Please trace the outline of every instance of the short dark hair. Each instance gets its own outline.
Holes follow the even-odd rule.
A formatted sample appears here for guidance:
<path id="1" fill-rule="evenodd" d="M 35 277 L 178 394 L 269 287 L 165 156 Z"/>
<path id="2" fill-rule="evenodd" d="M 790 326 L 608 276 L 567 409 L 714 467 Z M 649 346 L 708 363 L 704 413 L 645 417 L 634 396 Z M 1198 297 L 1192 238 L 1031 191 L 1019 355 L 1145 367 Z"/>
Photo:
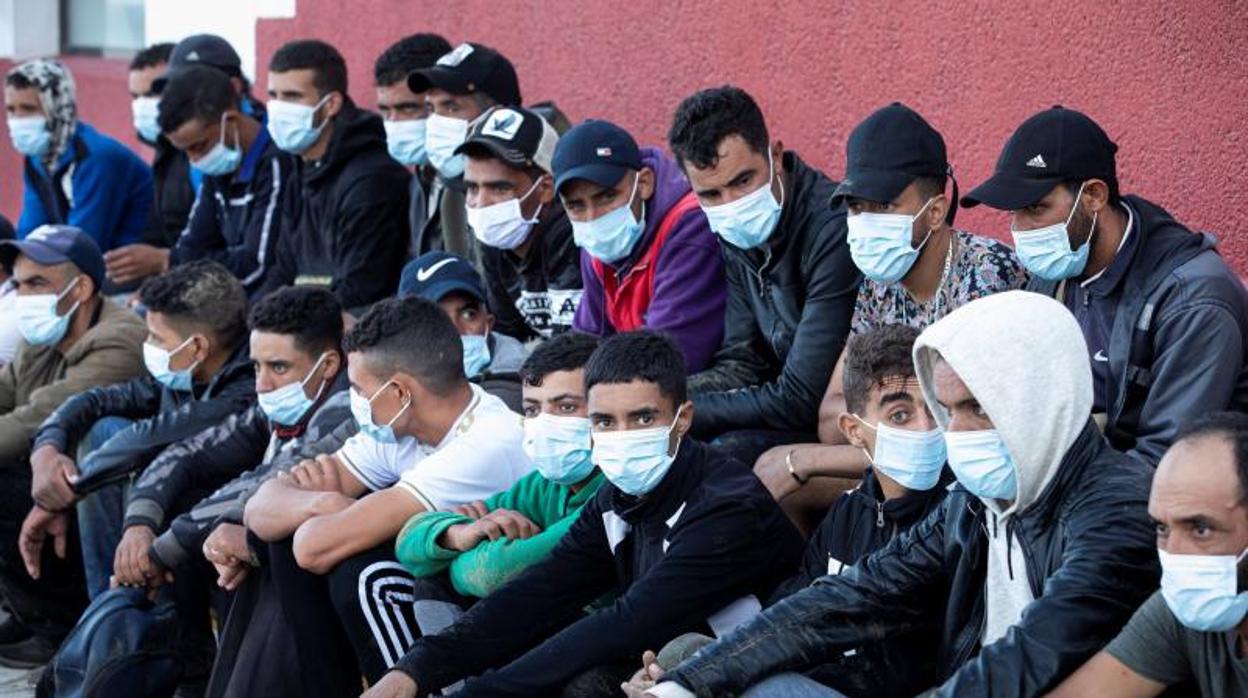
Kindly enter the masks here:
<path id="1" fill-rule="evenodd" d="M 945 190 L 947 177 L 943 175 L 938 176 L 919 176 L 914 179 L 914 184 L 919 197 L 925 202 L 936 196 L 943 194 Z"/>
<path id="2" fill-rule="evenodd" d="M 1101 177 L 1096 177 L 1096 179 L 1100 179 L 1107 184 L 1110 205 L 1118 205 L 1120 201 L 1120 193 L 1118 181 L 1115 175 Z M 1080 188 L 1085 182 L 1092 178 L 1074 179 L 1065 180 L 1061 183 L 1068 191 L 1072 197 L 1078 196 Z"/>
<path id="3" fill-rule="evenodd" d="M 1182 441 L 1206 437 L 1221 438 L 1229 444 L 1235 459 L 1235 466 L 1239 477 L 1240 491 L 1240 502 L 1248 505 L 1248 415 L 1238 412 L 1218 411 L 1208 413 L 1194 418 L 1180 426 L 1172 443 L 1176 444 Z"/>
<path id="4" fill-rule="evenodd" d="M 885 379 L 893 377 L 911 378 L 916 375 L 912 357 L 913 346 L 920 333 L 917 329 L 901 324 L 890 324 L 873 328 L 851 337 L 846 345 L 843 372 L 843 393 L 848 411 L 860 415 L 866 406 L 871 389 L 882 384 Z"/>
<path id="5" fill-rule="evenodd" d="M 158 125 L 163 133 L 172 133 L 191 120 L 196 119 L 210 125 L 217 123 L 228 109 L 239 106 L 239 99 L 229 76 L 220 70 L 204 65 L 192 65 L 174 71 L 169 77 L 162 91 L 158 107 Z"/>
<path id="6" fill-rule="evenodd" d="M 208 329 L 223 346 L 234 347 L 246 336 L 247 297 L 238 279 L 227 269 L 215 261 L 199 260 L 182 265 L 176 266 L 162 274 L 145 281 L 140 291 L 140 300 L 149 312 L 156 312 L 168 316 L 171 323 L 182 328 Z"/>
<path id="7" fill-rule="evenodd" d="M 590 357 L 600 345 L 599 339 L 593 335 L 571 331 L 558 335 L 536 347 L 520 368 L 520 377 L 525 385 L 540 387 L 545 377 L 555 372 L 576 370 L 585 367 Z"/>
<path id="8" fill-rule="evenodd" d="M 437 395 L 446 395 L 465 382 L 462 342 L 454 325 L 438 305 L 422 298 L 409 296 L 380 301 L 366 312 L 344 339 L 344 351 L 363 353 L 372 366 L 385 370 L 401 371 L 414 377 L 427 389 Z"/>
<path id="9" fill-rule="evenodd" d="M 683 355 L 671 339 L 661 333 L 643 330 L 618 334 L 604 341 L 588 360 L 585 370 L 585 384 L 587 392 L 596 385 L 603 383 L 610 384 L 627 383 L 637 380 L 658 384 L 661 395 L 672 400 L 674 405 L 681 405 L 687 398 L 687 371 Z"/>
<path id="10" fill-rule="evenodd" d="M 346 96 L 348 87 L 347 66 L 342 55 L 335 47 L 321 40 L 308 39 L 288 42 L 282 46 L 273 54 L 268 67 L 269 71 L 278 73 L 306 69 L 313 70 L 315 75 L 313 83 L 321 96 L 336 91 Z"/>
<path id="11" fill-rule="evenodd" d="M 151 45 L 141 50 L 134 56 L 129 65 L 128 70 L 132 72 L 149 68 L 168 63 L 175 45 L 169 42 L 164 42 Z"/>
<path id="12" fill-rule="evenodd" d="M 699 169 L 710 167 L 717 162 L 718 145 L 730 135 L 739 135 L 755 152 L 764 153 L 770 145 L 768 132 L 762 112 L 752 97 L 742 89 L 728 85 L 702 90 L 686 98 L 678 107 L 668 134 L 669 145 L 678 162 L 684 167 L 690 164 Z"/>
<path id="13" fill-rule="evenodd" d="M 376 60 L 374 66 L 374 83 L 379 86 L 388 86 L 407 80 L 407 75 L 416 70 L 433 66 L 440 57 L 451 52 L 452 47 L 444 37 L 433 33 L 418 33 L 407 36 L 388 47 Z"/>
<path id="14" fill-rule="evenodd" d="M 249 312 L 248 321 L 251 330 L 293 336 L 296 348 L 310 354 L 320 354 L 332 350 L 340 350 L 343 336 L 342 306 L 334 294 L 323 288 L 311 287 L 284 287 L 266 296 L 255 303 Z"/>

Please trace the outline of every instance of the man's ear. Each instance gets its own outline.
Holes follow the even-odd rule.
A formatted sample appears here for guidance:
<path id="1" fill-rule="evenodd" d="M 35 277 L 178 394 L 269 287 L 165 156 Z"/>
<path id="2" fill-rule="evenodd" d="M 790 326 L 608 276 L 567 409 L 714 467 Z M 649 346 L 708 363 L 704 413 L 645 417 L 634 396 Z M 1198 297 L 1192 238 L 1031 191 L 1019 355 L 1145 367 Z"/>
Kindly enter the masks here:
<path id="1" fill-rule="evenodd" d="M 553 202 L 556 194 L 553 183 L 553 176 L 547 173 L 539 180 L 535 194 L 538 199 L 542 204 L 547 205 Z"/>
<path id="2" fill-rule="evenodd" d="M 851 414 L 847 412 L 842 412 L 838 417 L 838 427 L 845 436 L 851 446 L 861 449 L 865 449 L 867 444 L 863 438 L 860 431 L 863 427 L 861 422 Z"/>
<path id="3" fill-rule="evenodd" d="M 342 354 L 336 350 L 332 350 L 327 352 L 323 360 L 323 368 L 322 373 L 323 379 L 327 382 L 332 382 L 337 376 L 339 371 L 343 366 Z"/>
<path id="4" fill-rule="evenodd" d="M 946 218 L 950 205 L 949 198 L 942 193 L 935 196 L 924 215 L 925 220 L 922 223 L 921 227 L 925 229 L 919 231 L 921 236 L 926 236 L 928 230 L 936 230 L 940 228 L 945 224 Z"/>
<path id="5" fill-rule="evenodd" d="M 637 199 L 647 201 L 654 195 L 656 188 L 656 176 L 654 170 L 649 167 L 643 167 L 639 172 Z"/>
<path id="6" fill-rule="evenodd" d="M 1098 212 L 1106 207 L 1109 202 L 1109 189 L 1108 185 L 1105 181 L 1098 179 L 1093 179 L 1086 182 L 1083 189 L 1083 202 L 1085 209 L 1090 212 Z"/>
<path id="7" fill-rule="evenodd" d="M 691 400 L 687 400 L 678 407 L 679 412 L 675 423 L 674 434 L 680 437 L 687 435 L 691 429 L 694 417 L 694 405 Z"/>
<path id="8" fill-rule="evenodd" d="M 492 313 L 487 310 L 482 309 L 486 318 L 487 332 L 493 330 L 495 326 L 496 318 Z"/>
<path id="9" fill-rule="evenodd" d="M 324 120 L 330 120 L 339 114 L 343 108 L 345 100 L 341 92 L 335 91 L 330 93 L 329 98 L 323 106 L 321 110 L 324 115 Z"/>

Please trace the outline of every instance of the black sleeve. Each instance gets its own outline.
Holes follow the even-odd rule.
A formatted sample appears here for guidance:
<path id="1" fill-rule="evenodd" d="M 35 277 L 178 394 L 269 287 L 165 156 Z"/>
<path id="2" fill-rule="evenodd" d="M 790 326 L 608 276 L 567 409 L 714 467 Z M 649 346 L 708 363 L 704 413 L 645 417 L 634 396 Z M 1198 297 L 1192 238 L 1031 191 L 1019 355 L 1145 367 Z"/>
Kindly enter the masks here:
<path id="1" fill-rule="evenodd" d="M 750 298 L 751 290 L 743 276 L 745 272 L 741 264 L 728 260 L 725 265 L 727 288 L 724 337 L 721 347 L 715 354 L 710 367 L 689 378 L 689 393 L 694 395 L 732 390 L 762 383 L 770 377 L 768 363 L 765 358 L 772 353 L 759 329 Z"/>
<path id="2" fill-rule="evenodd" d="M 96 421 L 107 416 L 116 416 L 131 419 L 145 419 L 157 413 L 160 408 L 162 388 L 151 376 L 143 375 L 122 383 L 90 389 L 68 400 L 49 416 L 40 427 L 33 441 L 32 451 L 46 445 L 53 445 L 59 452 L 74 456 L 71 452 Z"/>
<path id="3" fill-rule="evenodd" d="M 389 172 L 370 177 L 361 178 L 344 197 L 344 206 L 339 212 L 336 226 L 339 233 L 336 248 L 337 267 L 333 275 L 334 280 L 331 288 L 344 308 L 357 313 L 372 303 L 394 294 L 405 258 L 410 235 L 408 218 L 410 174 L 400 168 L 405 178 L 391 177 Z"/>
<path id="4" fill-rule="evenodd" d="M 813 583 L 817 579 L 828 574 L 829 561 L 832 557 L 832 546 L 839 536 L 845 536 L 849 532 L 836 530 L 837 523 L 836 514 L 839 507 L 843 505 L 842 498 L 838 498 L 829 508 L 828 512 L 805 546 L 800 567 L 798 571 L 779 585 L 772 594 L 768 605 L 772 605 Z M 842 564 L 852 562 L 842 560 Z"/>

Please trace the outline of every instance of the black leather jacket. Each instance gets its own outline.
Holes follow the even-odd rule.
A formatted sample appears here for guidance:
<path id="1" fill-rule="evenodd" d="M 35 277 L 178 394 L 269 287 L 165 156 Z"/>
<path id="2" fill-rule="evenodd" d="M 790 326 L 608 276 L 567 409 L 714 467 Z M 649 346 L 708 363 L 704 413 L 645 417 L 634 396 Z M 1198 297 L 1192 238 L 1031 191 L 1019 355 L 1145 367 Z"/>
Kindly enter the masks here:
<path id="1" fill-rule="evenodd" d="M 696 404 L 694 431 L 705 439 L 740 428 L 815 432 L 819 405 L 848 336 L 861 276 L 851 258 L 846 239 L 845 209 L 829 204 L 836 183 L 801 161 L 795 153 L 785 152 L 782 167 L 789 176 L 782 214 L 764 250 L 742 250 L 723 242 L 728 291 L 724 340 L 710 367 L 690 378 L 689 388 Z"/>
<path id="2" fill-rule="evenodd" d="M 870 641 L 888 640 L 935 620 L 941 629 L 938 673 L 927 677 L 912 677 L 913 664 L 882 667 L 903 683 L 933 686 L 931 696 L 1033 696 L 1044 695 L 1112 638 L 1157 586 L 1159 575 L 1154 532 L 1146 511 L 1152 469 L 1112 449 L 1090 421 L 1041 495 L 1031 507 L 1011 518 L 1007 535 L 1022 548 L 1028 581 L 1036 599 L 1003 638 L 982 648 L 988 542 L 986 531 L 993 517 L 979 500 L 958 485 L 932 515 L 881 550 L 835 577 L 826 577 L 769 609 L 674 670 L 667 676 L 701 696 L 733 695 L 771 674 L 829 661 L 844 651 Z"/>

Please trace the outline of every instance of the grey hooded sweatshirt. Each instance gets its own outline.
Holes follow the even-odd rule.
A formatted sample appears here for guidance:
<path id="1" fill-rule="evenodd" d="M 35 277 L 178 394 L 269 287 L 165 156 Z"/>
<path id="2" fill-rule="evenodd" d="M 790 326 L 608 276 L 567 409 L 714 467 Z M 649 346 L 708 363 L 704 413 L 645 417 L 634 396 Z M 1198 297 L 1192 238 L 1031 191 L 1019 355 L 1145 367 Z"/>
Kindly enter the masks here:
<path id="1" fill-rule="evenodd" d="M 1093 387 L 1087 347 L 1078 324 L 1064 305 L 1043 295 L 1022 291 L 1011 291 L 982 298 L 960 308 L 923 332 L 916 341 L 914 352 L 916 371 L 925 397 L 938 423 L 946 429 L 951 419 L 938 402 L 933 390 L 932 367 L 939 358 L 945 360 L 976 398 L 1002 438 L 1014 462 L 1018 493 L 1013 501 L 983 499 L 989 513 L 989 548 L 986 584 L 986 619 L 982 640 L 984 646 L 1004 636 L 1009 627 L 1019 622 L 1024 607 L 1035 600 L 1028 583 L 1021 549 L 1007 533 L 1009 518 L 1028 510 L 1058 470 L 1061 461 L 1087 424 L 1093 403 Z M 1002 351 L 1002 339 L 1007 339 L 1011 351 Z"/>

